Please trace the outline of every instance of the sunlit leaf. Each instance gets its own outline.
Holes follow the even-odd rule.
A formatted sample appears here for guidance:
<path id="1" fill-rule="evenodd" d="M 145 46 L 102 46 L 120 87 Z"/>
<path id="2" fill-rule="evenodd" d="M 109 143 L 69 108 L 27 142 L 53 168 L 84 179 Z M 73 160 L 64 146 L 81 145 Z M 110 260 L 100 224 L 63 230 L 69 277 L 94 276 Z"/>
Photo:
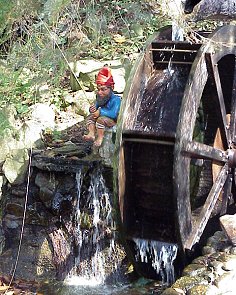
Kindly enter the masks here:
<path id="1" fill-rule="evenodd" d="M 113 39 L 114 39 L 116 43 L 122 43 L 126 42 L 126 38 L 123 36 L 119 34 L 115 34 L 117 35 L 114 35 Z"/>

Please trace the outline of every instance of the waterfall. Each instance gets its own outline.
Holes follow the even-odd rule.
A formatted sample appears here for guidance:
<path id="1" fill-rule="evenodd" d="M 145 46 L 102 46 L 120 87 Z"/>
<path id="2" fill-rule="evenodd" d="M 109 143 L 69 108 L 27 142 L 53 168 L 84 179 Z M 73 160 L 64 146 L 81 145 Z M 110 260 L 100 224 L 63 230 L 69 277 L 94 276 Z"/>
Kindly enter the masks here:
<path id="1" fill-rule="evenodd" d="M 82 170 L 78 171 L 76 174 L 77 189 L 78 191 L 77 196 L 76 211 L 74 216 L 76 227 L 76 243 L 75 252 L 76 254 L 74 267 L 69 274 L 66 280 L 67 284 L 82 285 L 88 285 L 92 286 L 102 284 L 104 283 L 107 277 L 107 261 L 109 260 L 112 265 L 112 273 L 116 273 L 118 265 L 116 258 L 115 235 L 113 231 L 115 224 L 112 218 L 112 208 L 109 191 L 105 184 L 101 169 L 102 168 L 97 168 L 91 171 L 89 177 L 90 181 L 89 185 L 86 184 L 87 189 L 85 192 L 83 187 L 85 180 Z"/>
<path id="2" fill-rule="evenodd" d="M 165 282 L 168 285 L 172 284 L 175 280 L 174 266 L 173 263 L 176 258 L 178 248 L 176 244 L 171 244 L 157 241 L 140 239 L 134 239 L 135 244 L 137 249 L 136 260 L 139 260 L 144 263 L 148 263 L 150 260 L 154 270 L 161 276 L 163 285 Z"/>

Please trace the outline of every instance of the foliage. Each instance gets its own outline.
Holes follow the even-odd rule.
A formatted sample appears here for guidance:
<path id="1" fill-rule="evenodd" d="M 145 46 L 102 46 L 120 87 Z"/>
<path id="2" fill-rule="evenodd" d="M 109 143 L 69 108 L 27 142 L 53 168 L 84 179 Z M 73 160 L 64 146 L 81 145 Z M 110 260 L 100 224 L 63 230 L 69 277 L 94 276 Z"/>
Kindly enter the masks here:
<path id="1" fill-rule="evenodd" d="M 75 0 L 24 0 L 10 1 L 0 0 L 0 68 L 1 72 L 0 81 L 0 109 L 10 103 L 15 105 L 20 116 L 26 113 L 30 105 L 38 101 L 53 104 L 59 109 L 63 109 L 68 106 L 64 99 L 63 82 L 67 76 L 68 63 L 80 58 L 105 60 L 116 58 L 133 60 L 136 53 L 140 52 L 146 40 L 155 30 L 171 22 L 167 12 L 162 10 L 161 3 L 166 0 L 159 1 L 103 0 L 85 0 L 81 1 Z M 45 84 L 48 88 L 48 95 L 41 95 L 39 91 Z M 189 25 L 194 31 L 194 24 L 189 21 Z"/>
<path id="2" fill-rule="evenodd" d="M 15 105 L 19 114 L 24 114 L 29 106 L 39 100 L 37 89 L 46 83 L 50 89 L 50 103 L 56 104 L 59 109 L 67 106 L 63 98 L 63 91 L 58 89 L 68 66 L 68 62 L 80 58 L 111 59 L 116 57 L 129 56 L 139 51 L 146 39 L 160 24 L 157 15 L 151 13 L 151 7 L 145 1 L 138 1 L 134 2 L 129 0 L 112 1 L 102 0 L 98 1 L 54 0 L 25 0 L 11 1 L 0 0 L 0 46 L 1 60 L 6 60 L 1 67 L 0 84 L 1 88 L 0 99 L 0 109 L 11 102 Z M 45 99 L 49 99 L 48 95 Z"/>

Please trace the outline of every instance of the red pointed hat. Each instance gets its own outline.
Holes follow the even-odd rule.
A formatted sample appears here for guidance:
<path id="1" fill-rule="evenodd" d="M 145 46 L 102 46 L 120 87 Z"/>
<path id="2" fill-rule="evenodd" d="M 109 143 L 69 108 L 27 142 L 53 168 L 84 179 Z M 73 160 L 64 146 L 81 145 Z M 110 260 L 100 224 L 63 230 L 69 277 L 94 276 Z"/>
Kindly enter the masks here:
<path id="1" fill-rule="evenodd" d="M 113 76 L 112 76 L 110 68 L 106 66 L 104 66 L 98 73 L 96 80 L 96 84 L 99 85 L 104 85 L 110 87 L 108 86 L 113 87 L 114 85 L 114 83 Z"/>

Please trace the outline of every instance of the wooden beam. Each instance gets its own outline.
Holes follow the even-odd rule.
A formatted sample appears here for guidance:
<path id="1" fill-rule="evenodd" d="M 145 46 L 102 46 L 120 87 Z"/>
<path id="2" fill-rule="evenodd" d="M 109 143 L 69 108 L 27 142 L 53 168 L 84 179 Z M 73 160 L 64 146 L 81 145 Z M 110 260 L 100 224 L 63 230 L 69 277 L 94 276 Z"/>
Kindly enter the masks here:
<path id="1" fill-rule="evenodd" d="M 221 82 L 218 69 L 218 64 L 214 64 L 213 60 L 213 56 L 212 53 L 205 53 L 207 68 L 208 69 L 209 77 L 211 80 L 213 88 L 214 89 L 216 90 L 216 93 L 212 92 L 212 98 L 213 98 L 215 102 L 215 106 L 216 116 L 219 122 L 220 132 L 221 130 L 221 136 L 225 150 L 229 147 L 228 131 L 227 130 L 226 112 L 224 98 L 222 89 L 221 84 Z"/>
<path id="2" fill-rule="evenodd" d="M 230 124 L 229 128 L 230 132 L 230 140 L 234 143 L 236 144 L 236 65 L 234 71 L 234 76 L 232 92 L 231 109 Z"/>
<path id="3" fill-rule="evenodd" d="M 191 158 L 204 159 L 214 160 L 216 161 L 223 162 L 227 162 L 228 160 L 228 156 L 226 152 L 222 150 L 214 148 L 214 147 L 201 143 L 194 141 L 186 141 L 184 142 L 183 143 L 182 150 L 182 154 L 186 155 Z"/>
<path id="4" fill-rule="evenodd" d="M 213 210 L 217 200 L 224 185 L 227 178 L 228 168 L 228 164 L 226 163 L 221 170 L 215 182 L 212 187 L 204 205 L 200 213 L 196 218 L 193 223 L 192 230 L 189 236 L 184 245 L 185 249 L 191 249 L 194 244 L 198 242 L 203 232 Z"/>

